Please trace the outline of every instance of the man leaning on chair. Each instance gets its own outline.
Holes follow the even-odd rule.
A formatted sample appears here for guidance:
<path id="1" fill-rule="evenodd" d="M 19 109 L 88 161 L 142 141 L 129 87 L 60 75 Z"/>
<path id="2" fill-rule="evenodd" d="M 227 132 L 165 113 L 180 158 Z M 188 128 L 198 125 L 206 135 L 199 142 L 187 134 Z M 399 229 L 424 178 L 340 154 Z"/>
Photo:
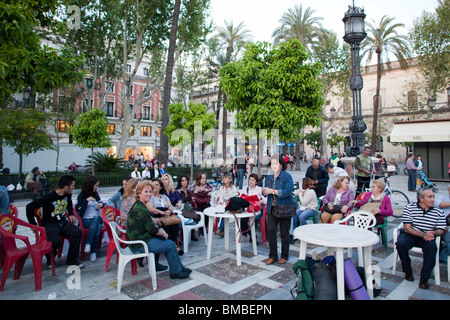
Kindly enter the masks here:
<path id="1" fill-rule="evenodd" d="M 408 251 L 413 247 L 418 247 L 422 248 L 423 254 L 423 263 L 419 285 L 420 289 L 429 289 L 428 280 L 436 263 L 436 258 L 437 248 L 435 238 L 444 234 L 446 229 L 446 220 L 442 210 L 434 205 L 435 199 L 435 195 L 431 188 L 424 187 L 417 190 L 417 201 L 406 206 L 403 211 L 403 229 L 401 229 L 396 246 L 402 265 L 403 272 L 405 273 L 405 279 L 409 281 L 414 281 L 411 265 L 411 261 Z"/>

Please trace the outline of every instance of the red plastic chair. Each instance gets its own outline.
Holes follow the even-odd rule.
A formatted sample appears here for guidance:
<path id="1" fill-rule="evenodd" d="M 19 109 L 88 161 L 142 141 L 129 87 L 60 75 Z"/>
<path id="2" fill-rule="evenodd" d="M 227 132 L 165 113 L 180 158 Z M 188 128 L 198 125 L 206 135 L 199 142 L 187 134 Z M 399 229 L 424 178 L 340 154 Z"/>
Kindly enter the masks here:
<path id="1" fill-rule="evenodd" d="M 80 260 L 83 261 L 85 260 L 86 254 L 84 251 L 85 244 L 87 239 L 88 229 L 84 228 L 83 225 L 82 220 L 77 211 L 75 207 L 74 210 L 74 215 L 76 218 L 78 222 L 78 226 L 82 232 L 82 236 L 80 246 Z M 63 243 L 58 250 L 58 258 L 59 256 L 60 258 L 63 247 Z M 67 239 L 70 243 L 70 238 L 66 238 L 62 237 L 62 238 Z"/>
<path id="2" fill-rule="evenodd" d="M 115 250 L 116 252 L 116 264 L 119 260 L 119 256 L 118 251 L 116 251 L 116 246 L 111 229 L 112 228 L 108 227 L 106 229 L 108 235 L 109 241 L 106 260 L 105 265 L 105 272 L 108 272 L 108 270 L 111 258 Z M 114 207 L 108 206 L 102 207 L 101 214 L 102 218 L 105 224 L 109 226 L 109 222 L 116 222 L 120 216 L 120 211 Z M 131 261 L 132 271 L 132 275 L 137 275 L 137 263 L 135 259 Z M 122 239 L 125 240 L 127 239 Z"/>
<path id="3" fill-rule="evenodd" d="M 17 219 L 19 214 L 17 207 L 12 204 L 9 205 L 9 210 L 10 214 L 16 217 Z"/>
<path id="4" fill-rule="evenodd" d="M 35 291 L 40 291 L 42 283 L 42 259 L 45 254 L 50 253 L 52 269 L 52 275 L 55 276 L 55 265 L 52 247 L 52 243 L 47 240 L 44 228 L 27 223 L 9 214 L 4 214 L 0 216 L 0 229 L 2 244 L 4 246 L 6 255 L 0 284 L 0 291 L 3 291 L 5 283 L 11 268 L 15 263 L 14 278 L 12 279 L 19 279 L 25 262 L 29 255 L 31 255 L 33 266 L 35 281 Z M 30 243 L 28 237 L 14 234 L 14 230 L 16 226 L 23 226 L 34 230 L 36 238 L 36 243 L 32 245 Z M 17 249 L 16 240 L 20 240 L 24 242 L 26 247 Z"/>

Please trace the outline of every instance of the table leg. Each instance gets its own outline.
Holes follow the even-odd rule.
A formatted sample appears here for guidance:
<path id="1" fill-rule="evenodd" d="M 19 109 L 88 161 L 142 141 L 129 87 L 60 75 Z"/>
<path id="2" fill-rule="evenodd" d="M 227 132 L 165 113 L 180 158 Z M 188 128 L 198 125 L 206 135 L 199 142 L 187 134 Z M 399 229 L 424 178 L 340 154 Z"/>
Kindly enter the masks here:
<path id="1" fill-rule="evenodd" d="M 214 225 L 213 217 L 210 217 L 209 220 L 208 231 L 207 238 L 208 236 L 207 249 L 207 260 L 210 260 L 211 256 L 212 242 L 213 231 Z"/>
<path id="2" fill-rule="evenodd" d="M 373 284 L 372 263 L 372 250 L 371 246 L 369 246 L 363 248 L 362 247 L 364 263 L 363 261 L 364 266 L 366 282 L 366 286 L 368 294 L 370 299 L 373 300 Z"/>
<path id="3" fill-rule="evenodd" d="M 336 267 L 337 287 L 337 292 L 338 300 L 345 300 L 344 276 L 344 260 L 343 255 L 344 249 L 342 248 L 335 248 L 336 254 Z"/>
<path id="4" fill-rule="evenodd" d="M 253 247 L 253 252 L 255 256 L 258 254 L 257 249 L 256 233 L 255 224 L 255 217 L 251 218 L 250 219 L 250 220 L 253 219 L 251 222 L 252 225 L 251 230 L 252 243 Z"/>
<path id="5" fill-rule="evenodd" d="M 300 247 L 299 260 L 305 260 L 306 256 L 307 242 L 305 241 L 300 240 Z"/>
<path id="6" fill-rule="evenodd" d="M 228 251 L 229 249 L 229 223 L 230 219 L 228 218 L 221 218 L 224 219 L 224 235 L 225 247 L 225 251 Z"/>
<path id="7" fill-rule="evenodd" d="M 237 219 L 235 218 L 235 233 L 236 251 L 236 258 L 237 266 L 241 266 L 241 242 L 239 241 L 239 237 L 241 234 L 239 229 L 238 227 L 238 223 L 241 221 L 236 221 Z"/>

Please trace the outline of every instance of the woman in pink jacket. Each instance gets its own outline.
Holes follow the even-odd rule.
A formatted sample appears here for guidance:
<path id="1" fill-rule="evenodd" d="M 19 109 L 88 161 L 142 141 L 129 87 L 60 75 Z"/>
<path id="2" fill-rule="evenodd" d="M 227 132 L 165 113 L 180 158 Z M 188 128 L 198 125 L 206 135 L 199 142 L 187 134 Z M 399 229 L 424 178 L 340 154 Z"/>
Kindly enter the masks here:
<path id="1" fill-rule="evenodd" d="M 391 204 L 390 198 L 383 192 L 385 188 L 385 183 L 383 179 L 373 180 L 372 185 L 371 192 L 367 192 L 364 196 L 360 201 L 355 200 L 351 203 L 356 205 L 354 206 L 358 208 L 364 207 L 363 206 L 368 203 L 380 203 L 379 208 L 372 208 L 371 213 L 375 215 L 376 220 L 376 224 L 383 224 L 385 217 L 393 215 L 393 210 Z"/>

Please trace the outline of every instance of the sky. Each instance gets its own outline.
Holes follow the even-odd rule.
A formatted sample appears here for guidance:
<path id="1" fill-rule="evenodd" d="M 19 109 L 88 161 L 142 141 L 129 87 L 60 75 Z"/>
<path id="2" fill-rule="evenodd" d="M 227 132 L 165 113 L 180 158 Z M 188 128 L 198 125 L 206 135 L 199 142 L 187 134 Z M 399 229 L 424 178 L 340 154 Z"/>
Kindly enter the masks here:
<path id="1" fill-rule="evenodd" d="M 237 26 L 243 20 L 246 28 L 250 30 L 253 36 L 254 41 L 265 41 L 272 42 L 272 32 L 280 25 L 279 20 L 283 14 L 300 3 L 305 10 L 308 7 L 316 11 L 313 16 L 316 17 L 323 17 L 322 24 L 324 28 L 335 31 L 341 40 L 344 35 L 344 24 L 342 20 L 348 9 L 348 6 L 352 4 L 352 0 L 211 0 L 211 16 L 217 26 L 224 26 L 224 20 L 231 21 Z M 395 22 L 405 24 L 405 30 L 401 33 L 406 35 L 412 27 L 414 19 L 421 16 L 423 10 L 433 12 L 438 4 L 438 0 L 355 0 L 355 6 L 360 7 L 365 9 L 366 21 L 374 20 L 377 25 L 384 15 L 391 17 L 396 18 Z"/>

